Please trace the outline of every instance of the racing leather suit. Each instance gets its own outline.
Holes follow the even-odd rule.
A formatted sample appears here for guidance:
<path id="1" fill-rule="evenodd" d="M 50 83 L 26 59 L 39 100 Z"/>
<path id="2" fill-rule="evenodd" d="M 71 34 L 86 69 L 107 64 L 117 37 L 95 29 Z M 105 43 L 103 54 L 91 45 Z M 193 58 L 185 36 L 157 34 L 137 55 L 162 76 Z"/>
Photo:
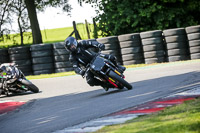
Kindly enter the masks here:
<path id="1" fill-rule="evenodd" d="M 90 48 L 98 48 L 103 50 L 105 49 L 105 45 L 97 42 L 98 41 L 84 41 L 86 40 L 79 42 L 77 48 L 76 52 L 71 52 L 70 55 L 69 59 L 70 61 L 73 65 L 74 70 L 76 74 L 79 74 L 83 76 L 85 74 L 87 82 L 90 86 L 99 85 L 103 86 L 103 82 L 100 81 L 95 78 L 94 77 L 93 73 L 89 71 L 86 74 L 85 73 L 86 66 L 89 64 L 96 55 L 97 53 L 89 49 Z M 100 54 L 100 56 L 110 60 L 115 64 L 117 64 L 116 61 L 116 57 L 112 55 L 102 54 Z"/>

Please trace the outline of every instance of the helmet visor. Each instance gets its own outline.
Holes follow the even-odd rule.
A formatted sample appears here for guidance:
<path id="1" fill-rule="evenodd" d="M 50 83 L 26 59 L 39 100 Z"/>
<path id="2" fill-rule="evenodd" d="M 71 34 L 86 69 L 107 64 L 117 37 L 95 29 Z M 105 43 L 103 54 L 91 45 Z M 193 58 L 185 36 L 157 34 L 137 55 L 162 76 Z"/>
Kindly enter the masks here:
<path id="1" fill-rule="evenodd" d="M 77 41 L 75 39 L 72 44 L 71 42 L 70 49 L 71 51 L 75 51 L 77 47 Z"/>

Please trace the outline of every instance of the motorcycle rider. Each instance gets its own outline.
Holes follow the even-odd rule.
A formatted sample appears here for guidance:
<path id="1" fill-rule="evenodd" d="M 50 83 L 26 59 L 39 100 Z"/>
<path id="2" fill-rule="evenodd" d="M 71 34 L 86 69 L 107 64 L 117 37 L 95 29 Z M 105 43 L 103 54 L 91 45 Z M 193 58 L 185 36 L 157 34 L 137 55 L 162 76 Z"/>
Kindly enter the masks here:
<path id="1" fill-rule="evenodd" d="M 10 67 L 14 66 L 14 63 L 4 63 L 0 65 L 0 67 L 1 71 L 5 70 L 6 72 L 7 73 L 12 76 L 14 77 L 15 75 L 15 73 L 14 70 Z"/>
<path id="2" fill-rule="evenodd" d="M 96 41 L 88 41 L 84 40 L 79 42 L 78 44 L 77 40 L 73 37 L 67 37 L 65 41 L 65 47 L 70 53 L 69 61 L 73 64 L 74 71 L 81 76 L 86 75 L 86 79 L 87 83 L 91 86 L 96 86 L 100 85 L 101 86 L 107 91 L 109 88 L 110 87 L 103 82 L 95 78 L 93 73 L 89 71 L 85 74 L 85 69 L 86 67 L 96 55 L 98 53 L 89 50 L 89 48 L 98 48 L 102 50 L 106 49 L 105 48 L 105 45 L 100 43 Z M 118 65 L 117 66 L 116 57 L 112 55 L 102 54 L 100 54 L 101 57 L 108 59 L 114 63 L 119 69 L 122 72 L 124 72 L 126 68 L 122 66 Z"/>
<path id="3" fill-rule="evenodd" d="M 1 64 L 0 62 L 0 73 L 1 75 L 0 76 L 3 76 L 3 73 L 1 72 L 7 72 L 5 73 L 11 76 L 7 78 L 10 78 L 15 76 L 15 75 L 12 69 L 10 68 L 15 64 L 13 63 L 5 63 Z M 2 89 L 3 85 L 2 79 L 0 79 L 0 95 L 4 93 Z"/>

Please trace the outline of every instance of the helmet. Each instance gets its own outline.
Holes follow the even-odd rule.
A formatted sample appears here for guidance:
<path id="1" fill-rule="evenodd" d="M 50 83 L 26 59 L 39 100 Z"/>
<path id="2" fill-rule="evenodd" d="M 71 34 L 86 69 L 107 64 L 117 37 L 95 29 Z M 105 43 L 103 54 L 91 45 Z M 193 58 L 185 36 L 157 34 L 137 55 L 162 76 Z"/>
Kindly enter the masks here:
<path id="1" fill-rule="evenodd" d="M 76 51 L 78 43 L 76 39 L 73 37 L 68 37 L 65 41 L 65 46 L 69 51 L 74 52 Z"/>

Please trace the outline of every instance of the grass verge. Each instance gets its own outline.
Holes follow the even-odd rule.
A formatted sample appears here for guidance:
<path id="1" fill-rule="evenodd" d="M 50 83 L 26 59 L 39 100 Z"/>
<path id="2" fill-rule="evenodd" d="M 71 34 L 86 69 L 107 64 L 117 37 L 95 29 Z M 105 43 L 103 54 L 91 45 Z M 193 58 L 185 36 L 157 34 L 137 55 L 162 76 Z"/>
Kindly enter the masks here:
<path id="1" fill-rule="evenodd" d="M 43 43 L 48 43 L 63 42 L 73 31 L 74 30 L 73 27 L 66 27 L 62 28 L 50 29 L 41 30 L 41 32 Z M 21 40 L 20 34 L 16 33 L 18 34 L 9 34 L 8 36 L 8 40 L 5 36 L 4 41 L 0 41 L 0 48 L 7 48 L 12 47 L 21 46 L 21 43 L 20 38 Z M 88 39 L 86 28 L 86 25 L 84 24 L 77 24 L 77 30 L 78 30 L 80 35 L 83 40 L 86 39 Z M 32 36 L 31 32 L 25 32 L 24 35 L 24 44 L 27 45 L 31 45 L 33 40 L 32 41 Z M 89 24 L 90 37 L 93 38 L 93 33 L 94 27 L 93 29 L 93 24 Z M 75 37 L 74 33 L 73 36 Z"/>
<path id="2" fill-rule="evenodd" d="M 200 98 L 194 100 L 185 102 L 184 104 L 178 105 L 171 107 L 167 108 L 164 110 L 158 113 L 150 114 L 152 115 L 141 116 L 135 119 L 130 120 L 123 124 L 108 126 L 101 129 L 93 133 L 200 133 Z"/>

